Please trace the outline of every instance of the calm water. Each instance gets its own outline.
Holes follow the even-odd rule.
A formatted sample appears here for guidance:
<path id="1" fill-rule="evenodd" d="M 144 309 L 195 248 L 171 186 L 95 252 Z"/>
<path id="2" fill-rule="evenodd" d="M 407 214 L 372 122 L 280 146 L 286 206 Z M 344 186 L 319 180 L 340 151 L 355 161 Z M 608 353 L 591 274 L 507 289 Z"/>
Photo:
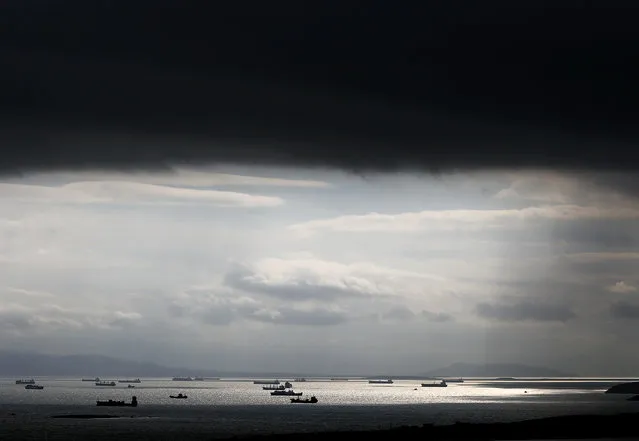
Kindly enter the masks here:
<path id="1" fill-rule="evenodd" d="M 273 396 L 251 381 L 231 380 L 196 382 L 175 382 L 165 379 L 145 379 L 133 389 L 127 389 L 126 384 L 119 384 L 115 387 L 100 387 L 74 379 L 37 378 L 37 383 L 45 386 L 44 390 L 26 390 L 12 379 L 0 379 L 0 439 L 30 435 L 32 439 L 55 438 L 56 434 L 71 430 L 79 437 L 87 431 L 105 431 L 111 434 L 158 432 L 164 434 L 188 431 L 213 436 L 225 436 L 238 433 L 264 433 L 388 427 L 406 424 L 505 421 L 569 414 L 606 414 L 639 410 L 639 403 L 626 401 L 627 395 L 605 395 L 603 391 L 619 380 L 561 381 L 511 381 L 473 380 L 443 388 L 420 388 L 420 381 L 397 381 L 391 385 L 372 385 L 364 381 L 333 382 L 329 381 L 311 381 L 294 384 L 294 389 L 305 397 L 315 395 L 319 400 L 318 404 L 290 404 L 290 397 Z M 139 408 L 96 408 L 95 399 L 117 399 L 130 401 L 132 395 L 137 395 Z M 51 419 L 52 414 L 115 414 L 126 418 L 102 420 L 87 420 Z M 169 399 L 170 394 L 187 393 L 188 400 Z"/>

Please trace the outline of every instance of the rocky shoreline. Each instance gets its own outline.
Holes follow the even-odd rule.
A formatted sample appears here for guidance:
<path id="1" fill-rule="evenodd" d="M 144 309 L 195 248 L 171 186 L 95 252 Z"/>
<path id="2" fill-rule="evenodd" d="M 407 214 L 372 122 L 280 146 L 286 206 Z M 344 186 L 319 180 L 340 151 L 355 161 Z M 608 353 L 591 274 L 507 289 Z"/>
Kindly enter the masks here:
<path id="1" fill-rule="evenodd" d="M 626 413 L 614 415 L 585 415 L 565 416 L 537 419 L 508 423 L 459 423 L 443 426 L 428 425 L 418 426 L 408 426 L 385 430 L 365 431 L 338 431 L 306 434 L 283 434 L 244 436 L 237 436 L 230 439 L 241 440 L 269 441 L 277 439 L 279 441 L 291 441 L 295 439 L 315 440 L 330 439 L 338 436 L 361 437 L 378 440 L 425 440 L 530 440 L 553 439 L 639 438 L 639 428 L 637 424 L 639 413 Z"/>

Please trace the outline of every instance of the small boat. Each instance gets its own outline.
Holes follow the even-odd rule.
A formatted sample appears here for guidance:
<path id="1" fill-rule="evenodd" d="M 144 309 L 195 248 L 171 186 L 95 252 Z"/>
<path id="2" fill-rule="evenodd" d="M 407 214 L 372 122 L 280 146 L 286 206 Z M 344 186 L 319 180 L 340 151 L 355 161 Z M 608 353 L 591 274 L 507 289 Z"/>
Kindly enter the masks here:
<path id="1" fill-rule="evenodd" d="M 286 381 L 284 385 L 284 387 L 288 389 L 288 388 L 292 388 L 293 386 L 290 382 Z"/>
<path id="2" fill-rule="evenodd" d="M 287 388 L 283 385 L 277 385 L 271 384 L 273 385 L 263 386 L 262 389 L 265 390 L 284 390 Z"/>
<path id="3" fill-rule="evenodd" d="M 97 386 L 116 386 L 116 383 L 113 381 L 109 382 L 105 381 L 99 381 L 94 384 Z"/>
<path id="4" fill-rule="evenodd" d="M 381 379 L 377 380 L 369 380 L 369 384 L 392 384 L 394 383 L 392 379 Z"/>
<path id="5" fill-rule="evenodd" d="M 271 392 L 272 397 L 273 396 L 300 396 L 304 393 L 300 392 L 295 392 L 292 390 L 279 390 Z"/>
<path id="6" fill-rule="evenodd" d="M 129 384 L 128 383 L 127 388 L 135 388 L 135 386 L 131 384 Z"/>
<path id="7" fill-rule="evenodd" d="M 138 377 L 137 379 L 132 379 L 118 380 L 118 383 L 141 383 L 141 381 Z"/>
<path id="8" fill-rule="evenodd" d="M 32 384 L 27 384 L 25 387 L 26 390 L 40 390 L 44 389 L 44 386 Z"/>
<path id="9" fill-rule="evenodd" d="M 306 378 L 296 378 L 295 377 L 294 382 L 305 382 L 307 381 Z"/>
<path id="10" fill-rule="evenodd" d="M 436 383 L 422 383 L 421 386 L 424 387 L 447 387 L 447 384 L 445 380 L 441 380 L 439 383 L 435 382 Z"/>
<path id="11" fill-rule="evenodd" d="M 111 399 L 104 401 L 97 400 L 96 402 L 96 406 L 120 407 L 137 407 L 138 404 L 136 396 L 133 396 L 131 402 L 129 403 L 122 401 L 111 400 Z"/>
<path id="12" fill-rule="evenodd" d="M 279 385 L 281 381 L 277 380 L 256 380 L 252 383 L 258 385 Z"/>
<path id="13" fill-rule="evenodd" d="M 18 385 L 31 385 L 35 384 L 35 380 L 33 379 L 19 379 L 21 380 L 16 380 L 15 384 Z"/>
<path id="14" fill-rule="evenodd" d="M 297 398 L 293 398 L 291 399 L 291 403 L 317 403 L 318 401 L 316 397 L 315 396 L 311 396 L 313 397 L 305 399 Z"/>
<path id="15" fill-rule="evenodd" d="M 93 378 L 95 379 L 87 378 L 82 378 L 81 381 L 86 382 L 100 382 L 100 378 L 98 377 Z"/>
<path id="16" fill-rule="evenodd" d="M 173 377 L 172 381 L 193 381 L 193 378 L 191 377 Z"/>
<path id="17" fill-rule="evenodd" d="M 170 395 L 170 398 L 175 399 L 186 399 L 188 398 L 187 395 L 182 395 L 184 394 L 180 393 L 177 395 Z"/>

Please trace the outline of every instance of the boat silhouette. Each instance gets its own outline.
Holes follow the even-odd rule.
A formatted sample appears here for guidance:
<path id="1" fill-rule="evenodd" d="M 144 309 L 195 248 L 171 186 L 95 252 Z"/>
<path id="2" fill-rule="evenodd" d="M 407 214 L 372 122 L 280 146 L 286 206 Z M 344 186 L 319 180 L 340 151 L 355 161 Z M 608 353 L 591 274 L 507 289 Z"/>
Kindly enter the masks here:
<path id="1" fill-rule="evenodd" d="M 295 392 L 292 390 L 278 390 L 271 392 L 272 397 L 273 396 L 300 396 L 304 393 L 300 392 Z"/>
<path id="2" fill-rule="evenodd" d="M 175 399 L 186 399 L 188 398 L 187 395 L 182 395 L 184 394 L 180 393 L 177 395 L 170 395 L 170 398 Z"/>
<path id="3" fill-rule="evenodd" d="M 445 380 L 441 380 L 441 382 L 437 383 L 422 383 L 421 386 L 424 387 L 446 387 L 448 386 Z"/>
<path id="4" fill-rule="evenodd" d="M 18 385 L 27 385 L 31 384 L 31 385 L 35 384 L 35 380 L 33 379 L 19 379 L 21 380 L 16 380 L 15 384 Z"/>
<path id="5" fill-rule="evenodd" d="M 131 401 L 130 403 L 123 401 L 111 400 L 111 399 L 104 401 L 97 400 L 96 402 L 96 406 L 113 407 L 137 407 L 138 404 L 136 396 L 133 396 Z"/>
<path id="6" fill-rule="evenodd" d="M 311 396 L 313 397 L 305 399 L 297 398 L 293 398 L 291 399 L 291 403 L 317 403 L 318 401 L 316 397 L 315 396 Z"/>

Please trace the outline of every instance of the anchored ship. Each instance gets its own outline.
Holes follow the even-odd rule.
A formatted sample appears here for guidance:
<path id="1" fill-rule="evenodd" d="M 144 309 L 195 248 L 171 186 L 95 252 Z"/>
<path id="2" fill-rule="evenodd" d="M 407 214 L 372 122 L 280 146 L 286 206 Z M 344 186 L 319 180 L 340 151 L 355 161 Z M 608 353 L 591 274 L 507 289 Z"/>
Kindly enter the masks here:
<path id="1" fill-rule="evenodd" d="M 304 393 L 300 392 L 295 392 L 292 390 L 279 390 L 271 392 L 272 397 L 273 396 L 300 396 Z"/>
<path id="2" fill-rule="evenodd" d="M 35 380 L 33 379 L 19 379 L 21 380 L 16 380 L 15 384 L 18 385 L 27 385 L 31 384 L 31 385 L 35 384 Z"/>
<path id="3" fill-rule="evenodd" d="M 424 387 L 447 387 L 447 384 L 445 380 L 441 380 L 439 383 L 435 382 L 436 383 L 422 383 L 421 386 Z"/>
<path id="4" fill-rule="evenodd" d="M 297 398 L 293 398 L 291 399 L 291 403 L 317 403 L 318 401 L 316 397 L 315 396 L 311 396 L 313 397 L 305 399 Z"/>
<path id="5" fill-rule="evenodd" d="M 258 385 L 279 385 L 281 381 L 277 380 L 256 380 L 252 383 Z"/>
<path id="6" fill-rule="evenodd" d="M 129 403 L 122 401 L 111 400 L 111 399 L 104 401 L 97 400 L 96 402 L 96 406 L 120 407 L 137 407 L 138 404 L 136 396 L 133 396 L 131 402 Z"/>

